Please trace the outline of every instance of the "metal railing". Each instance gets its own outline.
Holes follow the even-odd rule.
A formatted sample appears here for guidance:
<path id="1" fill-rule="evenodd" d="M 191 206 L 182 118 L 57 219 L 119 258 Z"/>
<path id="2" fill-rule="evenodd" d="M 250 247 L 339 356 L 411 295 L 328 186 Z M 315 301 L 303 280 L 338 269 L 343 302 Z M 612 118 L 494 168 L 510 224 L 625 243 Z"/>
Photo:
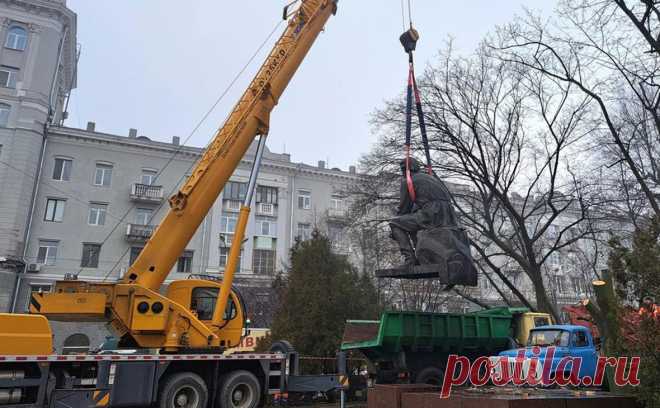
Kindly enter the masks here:
<path id="1" fill-rule="evenodd" d="M 260 215 L 266 215 L 271 216 L 275 215 L 275 205 L 271 203 L 257 203 L 257 213 Z"/>
<path id="2" fill-rule="evenodd" d="M 333 218 L 346 218 L 348 215 L 348 210 L 346 209 L 342 209 L 330 208 L 332 209 L 328 209 L 328 217 Z"/>
<path id="3" fill-rule="evenodd" d="M 147 225 L 135 224 L 129 223 L 127 226 L 126 237 L 131 240 L 146 240 L 150 238 L 154 231 L 156 227 L 155 225 Z"/>
<path id="4" fill-rule="evenodd" d="M 156 185 L 150 185 L 138 183 L 133 183 L 131 190 L 131 197 L 137 199 L 142 199 L 158 201 L 163 199 L 163 191 L 162 186 Z"/>

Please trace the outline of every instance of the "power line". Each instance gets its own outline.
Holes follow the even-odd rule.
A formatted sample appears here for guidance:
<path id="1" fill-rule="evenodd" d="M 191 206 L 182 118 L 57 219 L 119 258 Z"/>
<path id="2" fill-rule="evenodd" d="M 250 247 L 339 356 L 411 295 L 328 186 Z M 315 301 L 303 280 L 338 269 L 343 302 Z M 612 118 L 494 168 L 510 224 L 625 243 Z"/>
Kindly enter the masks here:
<path id="1" fill-rule="evenodd" d="M 174 159 L 188 141 L 198 130 L 228 93 L 238 80 L 244 73 L 279 28 L 282 23 L 281 19 L 262 42 L 225 89 L 211 106 L 197 123 L 193 129 L 183 142 L 172 155 L 163 168 L 159 171 L 154 179 L 155 182 L 158 178 Z M 103 280 L 105 281 L 107 278 L 121 262 L 131 248 L 127 248 L 110 271 L 106 275 Z M 169 197 L 178 189 L 178 186 L 187 175 L 184 173 L 170 192 Z M 149 224 L 164 204 L 165 199 L 156 209 L 149 220 Z M 104 239 L 103 244 L 107 241 L 117 226 L 115 226 L 108 236 Z M 194 161 L 189 167 L 186 173 L 190 171 L 196 163 Z M 122 218 L 122 221 L 129 213 L 134 207 L 132 206 Z M 217 128 L 216 132 L 221 129 L 222 125 Z M 211 141 L 208 142 L 206 148 L 210 145 Z M 231 111 L 225 120 L 231 115 Z M 83 270 L 81 269 L 76 276 Z"/>

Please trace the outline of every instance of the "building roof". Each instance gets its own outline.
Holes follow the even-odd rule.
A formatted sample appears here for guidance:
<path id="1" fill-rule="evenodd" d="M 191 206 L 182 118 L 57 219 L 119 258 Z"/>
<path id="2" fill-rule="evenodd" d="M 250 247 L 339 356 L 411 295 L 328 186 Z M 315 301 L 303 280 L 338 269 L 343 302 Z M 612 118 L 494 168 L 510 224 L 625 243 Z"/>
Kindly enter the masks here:
<path id="1" fill-rule="evenodd" d="M 83 140 L 113 143 L 130 147 L 157 150 L 171 154 L 178 154 L 191 156 L 197 158 L 204 152 L 204 148 L 200 147 L 180 145 L 178 143 L 180 139 L 174 137 L 171 143 L 155 140 L 143 135 L 138 136 L 136 131 L 132 132 L 132 136 L 122 136 L 90 130 L 74 128 L 63 126 L 55 126 L 49 129 L 51 134 L 60 136 L 76 138 Z M 320 162 L 317 166 L 301 163 L 292 162 L 289 153 L 274 153 L 267 146 L 262 163 L 264 167 L 276 167 L 288 170 L 295 174 L 303 173 L 312 174 L 318 176 L 345 178 L 345 181 L 354 180 L 363 176 L 356 172 L 355 166 L 351 166 L 350 171 L 345 171 L 337 168 L 327 169 L 324 162 Z M 257 144 L 255 140 L 248 150 L 242 161 L 246 164 L 251 164 L 256 151 Z M 91 121 L 87 128 L 95 129 L 95 125 Z"/>

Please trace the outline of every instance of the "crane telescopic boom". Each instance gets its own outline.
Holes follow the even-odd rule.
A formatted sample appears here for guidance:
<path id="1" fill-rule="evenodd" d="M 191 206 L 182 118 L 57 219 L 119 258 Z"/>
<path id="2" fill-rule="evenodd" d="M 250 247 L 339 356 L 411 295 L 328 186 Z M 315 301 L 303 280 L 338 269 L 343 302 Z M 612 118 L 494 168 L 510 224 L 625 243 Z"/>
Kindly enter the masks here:
<path id="1" fill-rule="evenodd" d="M 336 10 L 336 0 L 303 0 L 297 12 L 289 21 L 286 29 L 252 82 L 234 108 L 226 123 L 218 132 L 183 187 L 169 200 L 171 208 L 122 280 L 127 283 L 134 283 L 153 290 L 158 290 L 236 168 L 249 147 L 257 135 L 267 135 L 271 112 L 328 19 Z"/>

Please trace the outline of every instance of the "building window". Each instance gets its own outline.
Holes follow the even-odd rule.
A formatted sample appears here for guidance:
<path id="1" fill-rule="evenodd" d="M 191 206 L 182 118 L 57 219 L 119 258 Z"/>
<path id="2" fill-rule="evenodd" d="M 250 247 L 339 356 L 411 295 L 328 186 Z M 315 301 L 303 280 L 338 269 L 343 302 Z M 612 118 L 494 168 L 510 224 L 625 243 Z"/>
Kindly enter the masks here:
<path id="1" fill-rule="evenodd" d="M 105 222 L 108 205 L 101 203 L 90 203 L 89 213 L 88 220 L 88 224 L 91 225 L 100 226 L 105 225 Z"/>
<path id="2" fill-rule="evenodd" d="M 345 240 L 344 232 L 344 228 L 341 226 L 333 224 L 329 224 L 328 227 L 328 237 L 331 242 L 335 244 L 343 244 Z"/>
<path id="3" fill-rule="evenodd" d="M 258 186 L 256 193 L 256 202 L 259 203 L 270 204 L 277 205 L 278 201 L 278 188 L 274 187 L 264 186 Z"/>
<path id="4" fill-rule="evenodd" d="M 59 242 L 50 240 L 40 240 L 39 245 L 37 257 L 37 263 L 41 264 L 50 265 L 54 265 L 56 261 L 57 254 Z"/>
<path id="5" fill-rule="evenodd" d="M 110 186 L 111 182 L 113 166 L 109 164 L 97 163 L 95 172 L 94 185 L 101 186 Z"/>
<path id="6" fill-rule="evenodd" d="M 149 225 L 151 221 L 152 217 L 153 211 L 152 209 L 144 208 L 137 208 L 136 210 L 136 214 L 135 223 L 138 225 Z"/>
<path id="7" fill-rule="evenodd" d="M 7 127 L 8 125 L 9 117 L 11 109 L 10 105 L 4 103 L 0 103 L 0 127 Z"/>
<path id="8" fill-rule="evenodd" d="M 98 267 L 101 248 L 101 244 L 91 243 L 84 243 L 83 246 L 82 256 L 81 263 L 81 267 L 96 268 Z"/>
<path id="9" fill-rule="evenodd" d="M 138 257 L 141 252 L 143 248 L 144 247 L 131 247 L 130 251 L 129 260 L 129 266 L 133 264 Z"/>
<path id="10" fill-rule="evenodd" d="M 268 236 L 273 237 L 277 236 L 277 224 L 274 220 L 266 218 L 256 218 L 256 228 L 255 235 Z"/>
<path id="11" fill-rule="evenodd" d="M 242 205 L 241 201 L 235 200 L 233 200 L 223 199 L 223 210 L 225 211 L 236 212 L 240 211 L 241 205 Z"/>
<path id="12" fill-rule="evenodd" d="M 191 273 L 192 271 L 193 257 L 194 251 L 190 250 L 185 250 L 178 260 L 177 265 L 177 272 L 182 273 Z"/>
<path id="13" fill-rule="evenodd" d="M 156 170 L 143 169 L 142 171 L 141 180 L 141 184 L 146 185 L 153 185 L 156 180 L 158 173 Z"/>
<path id="14" fill-rule="evenodd" d="M 230 250 L 233 240 L 233 235 L 220 234 L 220 249 L 219 266 L 222 267 L 226 266 L 228 259 Z M 237 267 L 235 272 L 240 272 L 240 266 L 243 253 L 243 249 L 241 248 L 238 261 L 237 263 Z"/>
<path id="15" fill-rule="evenodd" d="M 304 241 L 310 239 L 311 237 L 311 230 L 312 232 L 311 224 L 303 223 L 298 223 L 297 228 L 297 236 L 300 240 Z"/>
<path id="16" fill-rule="evenodd" d="M 274 275 L 275 271 L 275 250 L 258 249 L 254 249 L 253 254 L 253 270 L 255 274 L 264 275 Z"/>
<path id="17" fill-rule="evenodd" d="M 72 165 L 72 160 L 68 159 L 60 158 L 56 158 L 54 166 L 53 177 L 54 180 L 64 181 L 68 181 L 70 180 Z"/>
<path id="18" fill-rule="evenodd" d="M 223 191 L 223 199 L 228 200 L 233 200 L 242 201 L 246 198 L 247 190 L 247 183 L 233 182 L 229 181 Z"/>
<path id="19" fill-rule="evenodd" d="M 298 208 L 301 209 L 311 209 L 311 192 L 307 190 L 299 190 L 298 193 Z"/>
<path id="20" fill-rule="evenodd" d="M 343 210 L 344 206 L 343 198 L 339 195 L 333 194 L 330 201 L 330 209 L 339 211 Z"/>
<path id="21" fill-rule="evenodd" d="M 2 66 L 0 69 L 0 86 L 7 88 L 15 88 L 17 79 L 18 70 L 13 68 Z"/>
<path id="22" fill-rule="evenodd" d="M 231 234 L 235 233 L 237 221 L 238 219 L 236 216 L 232 215 L 222 215 L 221 217 L 220 228 L 220 232 L 226 234 Z"/>
<path id="23" fill-rule="evenodd" d="M 220 250 L 219 266 L 222 267 L 226 267 L 228 260 L 230 249 L 230 247 L 221 247 Z M 235 272 L 240 274 L 242 256 L 243 254 L 243 250 L 241 249 L 237 263 L 236 269 Z"/>
<path id="24" fill-rule="evenodd" d="M 48 199 L 47 202 L 46 210 L 44 218 L 45 221 L 56 222 L 62 222 L 63 218 L 64 209 L 66 200 L 58 199 Z"/>
<path id="25" fill-rule="evenodd" d="M 5 47 L 8 48 L 21 51 L 25 50 L 27 46 L 27 31 L 23 28 L 18 26 L 14 26 L 9 29 L 7 34 L 5 43 Z"/>

